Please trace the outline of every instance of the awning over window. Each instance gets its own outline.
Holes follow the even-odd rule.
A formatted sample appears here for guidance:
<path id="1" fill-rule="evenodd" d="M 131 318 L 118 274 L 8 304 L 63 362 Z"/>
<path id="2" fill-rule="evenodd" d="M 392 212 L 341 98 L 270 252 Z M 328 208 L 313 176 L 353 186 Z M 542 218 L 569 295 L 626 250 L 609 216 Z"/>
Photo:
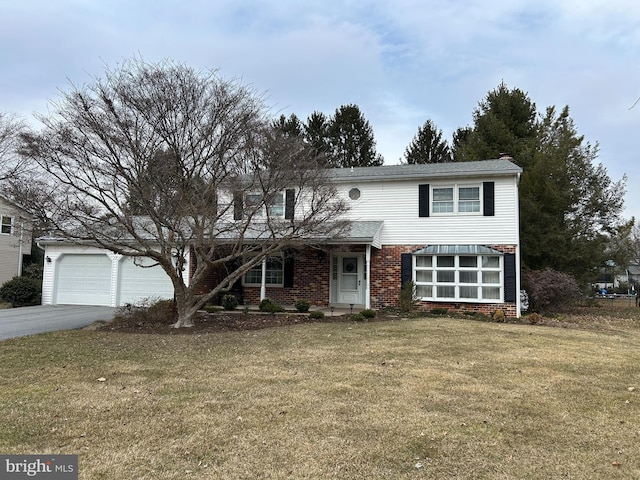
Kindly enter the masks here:
<path id="1" fill-rule="evenodd" d="M 482 245 L 432 245 L 413 252 L 414 255 L 477 255 L 481 254 L 502 255 L 503 253 L 492 248 Z"/>

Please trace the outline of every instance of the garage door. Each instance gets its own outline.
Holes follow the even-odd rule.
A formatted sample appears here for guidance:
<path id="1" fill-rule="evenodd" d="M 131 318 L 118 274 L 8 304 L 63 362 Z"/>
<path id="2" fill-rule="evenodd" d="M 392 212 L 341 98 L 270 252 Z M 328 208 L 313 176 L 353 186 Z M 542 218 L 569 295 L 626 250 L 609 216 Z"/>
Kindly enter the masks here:
<path id="1" fill-rule="evenodd" d="M 104 254 L 66 254 L 59 259 L 57 267 L 56 296 L 56 304 L 92 305 L 102 305 L 107 306 L 111 305 L 111 260 Z"/>
<path id="2" fill-rule="evenodd" d="M 119 300 L 118 305 L 123 305 L 129 303 L 134 304 L 144 299 L 168 299 L 173 298 L 174 292 L 173 286 L 169 278 L 163 269 L 148 258 L 136 258 L 126 257 L 121 260 L 120 270 L 119 295 Z"/>

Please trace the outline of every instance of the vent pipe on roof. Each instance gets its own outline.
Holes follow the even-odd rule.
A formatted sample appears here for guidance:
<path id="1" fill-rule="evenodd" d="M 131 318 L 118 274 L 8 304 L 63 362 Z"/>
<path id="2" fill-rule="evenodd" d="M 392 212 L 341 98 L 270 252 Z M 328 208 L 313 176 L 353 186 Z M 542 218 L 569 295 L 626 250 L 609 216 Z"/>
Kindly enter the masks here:
<path id="1" fill-rule="evenodd" d="M 507 160 L 512 162 L 514 161 L 513 157 L 512 157 L 507 153 L 502 152 L 504 153 L 500 153 L 500 159 L 503 160 Z"/>

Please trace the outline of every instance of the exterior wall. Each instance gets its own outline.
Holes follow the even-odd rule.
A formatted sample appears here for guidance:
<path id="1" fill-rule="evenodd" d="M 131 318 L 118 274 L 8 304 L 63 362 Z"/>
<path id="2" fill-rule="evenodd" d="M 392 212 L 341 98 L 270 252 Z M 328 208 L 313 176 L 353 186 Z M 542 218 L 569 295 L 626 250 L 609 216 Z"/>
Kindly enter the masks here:
<path id="1" fill-rule="evenodd" d="M 432 215 L 428 217 L 418 217 L 418 185 L 427 183 L 433 186 L 450 186 L 453 180 L 438 179 L 438 180 L 383 181 L 360 183 L 359 182 L 339 184 L 339 193 L 351 207 L 348 217 L 352 220 L 364 221 L 369 220 L 384 221 L 381 236 L 381 244 L 388 245 L 423 244 L 427 241 L 432 244 L 517 244 L 519 239 L 517 184 L 515 176 L 506 177 L 484 177 L 476 179 L 466 179 L 457 185 L 478 185 L 485 181 L 495 181 L 495 213 L 492 217 L 479 214 L 460 214 Z M 348 193 L 351 188 L 358 188 L 361 193 L 360 199 L 354 201 L 349 198 Z"/>
<path id="2" fill-rule="evenodd" d="M 5 216 L 9 216 L 13 218 L 13 232 L 11 235 L 5 234 L 0 234 L 0 285 L 11 279 L 15 276 L 19 274 L 20 259 L 20 255 L 31 255 L 31 250 L 32 236 L 31 232 L 32 224 L 26 213 L 11 204 L 0 197 L 0 217 Z"/>

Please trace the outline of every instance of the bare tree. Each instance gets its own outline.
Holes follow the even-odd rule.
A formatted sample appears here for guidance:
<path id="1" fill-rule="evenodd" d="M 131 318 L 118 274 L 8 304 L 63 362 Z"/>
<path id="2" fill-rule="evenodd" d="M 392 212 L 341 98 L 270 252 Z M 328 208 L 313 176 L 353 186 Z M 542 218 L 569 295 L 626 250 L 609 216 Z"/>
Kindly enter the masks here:
<path id="1" fill-rule="evenodd" d="M 17 153 L 17 149 L 19 140 L 19 136 L 25 129 L 25 123 L 16 116 L 0 112 L 0 182 L 14 177 L 20 172 L 24 165 L 24 160 Z"/>
<path id="2" fill-rule="evenodd" d="M 38 117 L 44 126 L 39 133 L 23 135 L 23 154 L 37 163 L 52 182 L 34 208 L 47 213 L 47 223 L 69 241 L 93 244 L 125 256 L 148 256 L 163 268 L 173 283 L 178 316 L 175 327 L 191 326 L 197 310 L 221 292 L 228 290 L 245 272 L 276 251 L 340 235 L 348 225 L 343 221 L 336 221 L 347 208 L 337 197 L 324 169 L 310 167 L 309 150 L 300 140 L 274 129 L 260 95 L 237 82 L 222 79 L 213 71 L 199 71 L 170 61 L 154 64 L 132 59 L 118 69 L 107 69 L 105 77 L 84 88 L 73 87 L 56 102 L 54 115 Z M 218 285 L 203 296 L 195 295 L 213 267 L 226 271 Z M 282 204 L 285 191 L 288 199 L 286 207 Z M 223 269 L 235 262 L 237 269 Z M 191 257 L 190 272 L 185 271 Z"/>

